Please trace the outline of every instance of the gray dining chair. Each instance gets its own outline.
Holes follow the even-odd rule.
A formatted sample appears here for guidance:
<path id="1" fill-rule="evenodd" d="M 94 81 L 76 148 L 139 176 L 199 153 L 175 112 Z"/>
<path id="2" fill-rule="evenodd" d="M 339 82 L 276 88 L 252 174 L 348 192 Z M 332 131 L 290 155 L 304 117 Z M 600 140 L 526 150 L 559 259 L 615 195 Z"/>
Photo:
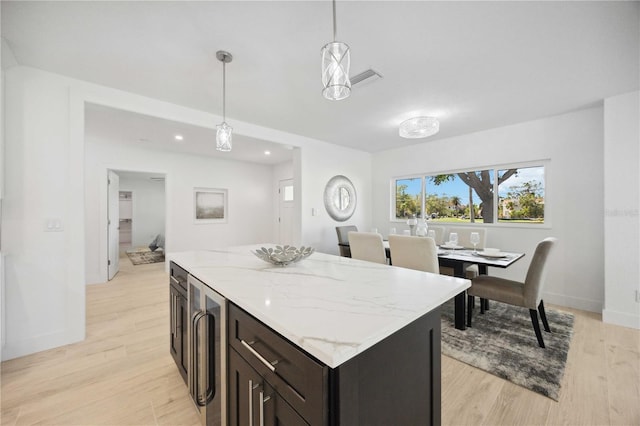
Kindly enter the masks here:
<path id="1" fill-rule="evenodd" d="M 525 278 L 524 282 L 520 282 L 487 275 L 481 275 L 473 279 L 471 287 L 467 291 L 468 296 L 467 317 L 467 325 L 471 327 L 472 314 L 474 302 L 476 296 L 480 298 L 481 313 L 484 313 L 484 300 L 492 300 L 529 309 L 533 327 L 540 347 L 545 348 L 543 339 L 539 324 L 538 316 L 539 312 L 546 333 L 551 331 L 547 320 L 542 297 L 542 291 L 544 283 L 547 262 L 552 249 L 557 243 L 557 238 L 549 237 L 540 242 L 537 246 Z"/>
<path id="2" fill-rule="evenodd" d="M 431 225 L 431 223 L 428 223 L 428 231 L 429 231 L 433 230 L 435 234 L 435 244 L 438 245 L 442 245 L 444 242 L 444 237 L 446 233 L 446 227 L 434 225 Z"/>
<path id="3" fill-rule="evenodd" d="M 381 235 L 377 233 L 363 232 L 358 232 L 350 231 L 348 235 L 352 258 L 373 262 L 385 264 L 387 263 L 386 250 L 385 251 L 383 240 Z"/>
<path id="4" fill-rule="evenodd" d="M 340 256 L 345 257 L 351 257 L 351 253 L 349 245 L 348 233 L 352 231 L 357 232 L 358 230 L 356 226 L 350 225 L 352 226 L 336 226 L 336 230 L 338 239 L 338 244 Z"/>
<path id="5" fill-rule="evenodd" d="M 405 268 L 412 269 L 439 274 L 439 266 L 437 254 L 437 248 L 434 239 L 428 237 L 424 237 L 397 235 L 389 235 L 389 242 L 392 265 Z"/>
<path id="6" fill-rule="evenodd" d="M 480 250 L 484 249 L 486 245 L 486 237 L 487 233 L 485 228 L 467 227 L 455 227 L 448 230 L 447 239 L 448 241 L 450 233 L 455 232 L 458 236 L 458 244 L 466 248 L 474 248 L 474 247 L 470 240 L 470 236 L 472 232 L 478 232 L 481 241 L 477 244 L 476 248 Z M 480 275 L 478 265 L 474 264 L 465 266 L 465 278 L 472 279 Z M 441 271 L 442 274 L 449 275 L 453 275 L 453 268 L 444 267 Z"/>

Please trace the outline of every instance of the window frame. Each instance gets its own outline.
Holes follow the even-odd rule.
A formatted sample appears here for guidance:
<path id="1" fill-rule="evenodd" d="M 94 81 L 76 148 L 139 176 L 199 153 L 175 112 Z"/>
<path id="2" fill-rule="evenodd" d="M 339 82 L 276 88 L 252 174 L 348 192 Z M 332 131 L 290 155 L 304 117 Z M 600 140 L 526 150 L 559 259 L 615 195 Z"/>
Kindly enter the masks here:
<path id="1" fill-rule="evenodd" d="M 543 229 L 548 229 L 552 227 L 552 223 L 551 212 L 549 208 L 549 202 L 552 192 L 549 187 L 549 178 L 552 172 L 551 159 L 546 159 L 534 160 L 522 162 L 505 163 L 467 168 L 452 170 L 454 169 L 394 176 L 390 180 L 390 213 L 389 218 L 391 223 L 406 223 L 406 218 L 395 218 L 396 206 L 396 189 L 398 180 L 413 179 L 421 179 L 421 214 L 419 218 L 425 218 L 426 210 L 426 179 L 430 176 L 442 174 L 451 174 L 489 170 L 493 170 L 493 207 L 495 214 L 493 223 L 475 223 L 465 222 L 455 223 L 455 226 L 485 227 Z M 534 167 L 544 167 L 543 179 L 544 191 L 544 222 L 535 224 L 500 222 L 498 216 L 499 197 L 498 192 L 498 182 L 497 175 L 500 170 L 510 169 L 531 168 Z"/>

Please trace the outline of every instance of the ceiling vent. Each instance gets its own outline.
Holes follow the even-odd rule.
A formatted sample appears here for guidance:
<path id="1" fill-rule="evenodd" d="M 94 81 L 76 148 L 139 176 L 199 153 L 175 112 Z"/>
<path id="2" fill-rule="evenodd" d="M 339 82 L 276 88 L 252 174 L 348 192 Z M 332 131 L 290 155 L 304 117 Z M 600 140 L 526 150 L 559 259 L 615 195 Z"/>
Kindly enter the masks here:
<path id="1" fill-rule="evenodd" d="M 371 83 L 383 78 L 383 76 L 378 72 L 372 69 L 369 69 L 365 71 L 354 76 L 350 77 L 351 84 L 352 86 L 358 84 L 362 85 Z"/>

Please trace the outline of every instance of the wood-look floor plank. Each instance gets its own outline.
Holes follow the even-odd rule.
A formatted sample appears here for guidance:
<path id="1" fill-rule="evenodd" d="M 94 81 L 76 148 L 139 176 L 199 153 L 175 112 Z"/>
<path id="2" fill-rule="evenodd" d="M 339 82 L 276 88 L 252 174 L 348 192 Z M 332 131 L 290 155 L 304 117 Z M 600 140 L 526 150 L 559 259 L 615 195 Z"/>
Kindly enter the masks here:
<path id="1" fill-rule="evenodd" d="M 168 277 L 162 264 L 132 266 L 127 257 L 121 259 L 121 270 L 111 282 L 87 286 L 86 341 L 3 362 L 1 367 L 1 425 L 55 424 L 60 425 L 199 425 L 199 419 L 184 383 L 169 353 L 169 306 Z M 558 403 L 499 378 L 445 356 L 442 361 L 442 419 L 444 425 L 490 425 L 535 424 L 640 425 L 640 331 L 604 324 L 598 314 L 562 308 L 575 314 L 575 329 Z"/>

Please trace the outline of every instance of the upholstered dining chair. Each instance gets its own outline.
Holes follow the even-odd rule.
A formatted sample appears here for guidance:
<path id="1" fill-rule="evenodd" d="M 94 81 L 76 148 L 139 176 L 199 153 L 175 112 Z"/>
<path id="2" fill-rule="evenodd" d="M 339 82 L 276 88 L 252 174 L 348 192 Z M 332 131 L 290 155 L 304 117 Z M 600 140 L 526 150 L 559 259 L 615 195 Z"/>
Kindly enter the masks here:
<path id="1" fill-rule="evenodd" d="M 550 328 L 546 317 L 542 295 L 542 289 L 544 284 L 546 267 L 550 253 L 557 242 L 557 238 L 549 237 L 540 242 L 537 246 L 526 275 L 524 283 L 487 275 L 481 275 L 473 279 L 471 287 L 467 291 L 468 296 L 467 319 L 467 325 L 471 327 L 472 311 L 475 296 L 481 297 L 481 313 L 484 313 L 484 300 L 489 299 L 529 309 L 533 327 L 540 347 L 545 348 L 537 313 L 539 312 L 545 331 L 550 332 Z"/>
<path id="2" fill-rule="evenodd" d="M 429 231 L 433 230 L 435 234 L 435 238 L 434 238 L 436 246 L 437 245 L 442 245 L 444 242 L 444 237 L 446 232 L 446 228 L 441 226 L 435 226 L 428 223 L 428 231 Z"/>
<path id="3" fill-rule="evenodd" d="M 476 246 L 477 249 L 481 250 L 485 248 L 486 244 L 486 235 L 487 233 L 485 228 L 467 227 L 461 227 L 457 228 L 456 227 L 448 229 L 447 240 L 450 233 L 455 232 L 458 236 L 458 245 L 467 248 L 474 248 L 474 247 L 470 240 L 470 236 L 472 232 L 477 232 L 480 238 L 480 242 Z M 480 275 L 478 265 L 472 264 L 465 267 L 465 278 L 472 279 Z M 446 268 L 442 268 L 442 273 L 446 275 L 453 275 L 453 269 L 445 267 Z"/>
<path id="4" fill-rule="evenodd" d="M 363 232 L 358 232 L 350 231 L 348 235 L 352 258 L 385 264 L 387 263 L 387 258 L 382 237 L 379 233 Z"/>
<path id="5" fill-rule="evenodd" d="M 351 257 L 351 253 L 349 245 L 348 234 L 351 231 L 357 232 L 358 230 L 356 226 L 350 225 L 352 226 L 337 226 L 336 229 L 338 240 L 338 244 L 339 248 L 340 256 L 345 257 Z"/>
<path id="6" fill-rule="evenodd" d="M 412 269 L 439 274 L 439 267 L 437 255 L 437 248 L 433 238 L 401 235 L 389 235 L 389 242 L 392 265 Z"/>

